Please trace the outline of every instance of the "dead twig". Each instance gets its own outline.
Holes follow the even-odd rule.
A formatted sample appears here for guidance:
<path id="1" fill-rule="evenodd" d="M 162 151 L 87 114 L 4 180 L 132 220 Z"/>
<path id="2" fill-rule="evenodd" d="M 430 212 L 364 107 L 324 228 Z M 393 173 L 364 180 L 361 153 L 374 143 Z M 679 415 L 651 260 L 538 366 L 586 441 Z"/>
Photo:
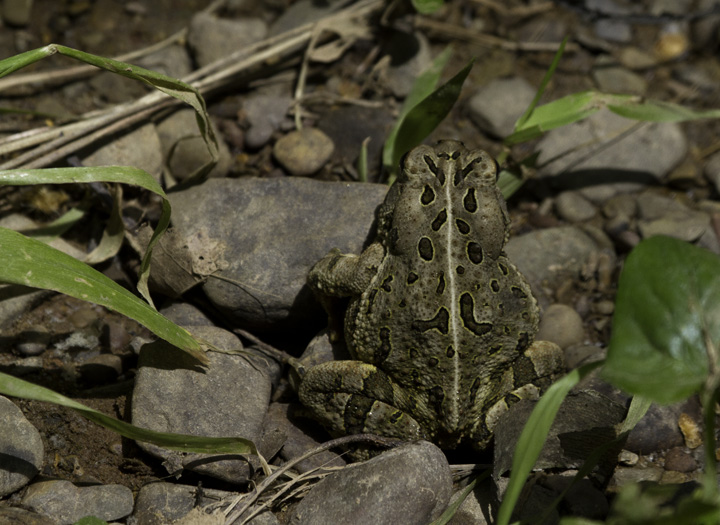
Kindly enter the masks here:
<path id="1" fill-rule="evenodd" d="M 425 17 L 417 16 L 415 22 L 415 27 L 419 29 L 425 29 L 437 32 L 449 38 L 466 40 L 490 48 L 498 48 L 510 51 L 537 52 L 556 52 L 560 45 L 560 42 L 515 42 L 507 40 L 491 35 L 480 33 L 476 31 L 452 24 L 438 21 Z M 577 45 L 573 43 L 568 43 L 565 48 L 565 52 L 573 52 L 579 49 Z"/>
<path id="2" fill-rule="evenodd" d="M 260 483 L 252 493 L 242 496 L 236 500 L 226 512 L 226 525 L 231 525 L 245 513 L 264 491 L 286 472 L 300 462 L 314 455 L 336 447 L 343 446 L 354 443 L 370 443 L 382 447 L 392 447 L 406 443 L 404 442 L 371 434 L 357 434 L 331 440 L 309 451 L 302 455 L 291 460 Z M 242 498 L 242 506 L 234 509 L 232 508 L 239 503 Z"/>

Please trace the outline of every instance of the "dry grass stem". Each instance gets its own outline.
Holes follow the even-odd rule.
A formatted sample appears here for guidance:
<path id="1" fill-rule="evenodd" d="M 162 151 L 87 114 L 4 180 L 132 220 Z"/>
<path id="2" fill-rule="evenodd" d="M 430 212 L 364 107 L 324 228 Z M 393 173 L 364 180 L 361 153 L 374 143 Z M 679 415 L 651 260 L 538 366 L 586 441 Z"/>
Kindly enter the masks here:
<path id="1" fill-rule="evenodd" d="M 45 167 L 112 133 L 122 130 L 138 122 L 149 118 L 162 108 L 181 103 L 160 92 L 154 92 L 133 101 L 83 115 L 75 122 L 60 126 L 51 126 L 9 135 L 0 142 L 0 156 L 15 153 L 35 146 L 35 148 L 0 165 L 0 169 Z M 315 23 L 306 25 L 260 42 L 248 48 L 240 50 L 211 64 L 197 70 L 183 79 L 205 95 L 227 87 L 237 80 L 239 76 L 257 67 L 273 66 L 291 57 L 306 46 L 314 34 L 314 27 L 338 23 L 342 20 L 354 20 L 371 15 L 383 6 L 382 0 L 362 0 Z M 26 77 L 12 85 L 19 85 L 28 81 Z M 156 45 L 168 45 L 166 40 Z M 214 9 L 215 3 L 207 9 Z M 64 73 L 58 73 L 59 79 Z"/>

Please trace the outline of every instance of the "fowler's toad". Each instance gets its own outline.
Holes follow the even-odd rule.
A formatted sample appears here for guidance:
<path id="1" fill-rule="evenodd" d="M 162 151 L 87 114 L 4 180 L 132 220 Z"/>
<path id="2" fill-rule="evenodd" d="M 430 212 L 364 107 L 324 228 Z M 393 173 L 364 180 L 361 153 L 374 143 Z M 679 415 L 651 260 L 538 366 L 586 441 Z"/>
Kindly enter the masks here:
<path id="1" fill-rule="evenodd" d="M 561 350 L 553 343 L 532 342 L 538 327 L 539 309 L 527 282 L 502 251 L 508 238 L 509 218 L 505 202 L 496 184 L 496 162 L 483 150 L 468 151 L 459 141 L 442 141 L 436 147 L 418 146 L 406 156 L 399 179 L 390 189 L 378 213 L 377 239 L 359 256 L 342 254 L 335 249 L 313 267 L 307 280 L 319 297 L 351 297 L 345 319 L 345 339 L 353 360 L 327 362 L 309 369 L 298 390 L 301 400 L 326 427 L 337 435 L 368 432 L 406 439 L 429 439 L 448 449 L 466 441 L 481 449 L 491 440 L 493 425 L 512 400 L 538 395 L 537 379 L 546 379 L 562 366 Z"/>

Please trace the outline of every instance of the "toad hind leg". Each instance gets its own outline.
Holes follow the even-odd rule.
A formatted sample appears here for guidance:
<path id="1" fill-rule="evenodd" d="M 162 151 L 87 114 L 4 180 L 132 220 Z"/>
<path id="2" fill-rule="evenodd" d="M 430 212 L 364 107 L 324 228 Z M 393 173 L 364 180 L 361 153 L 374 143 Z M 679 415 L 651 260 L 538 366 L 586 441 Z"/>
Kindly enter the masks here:
<path id="1" fill-rule="evenodd" d="M 425 438 L 425 433 L 415 419 L 409 414 L 397 407 L 403 405 L 403 392 L 386 374 L 373 365 L 358 361 L 347 360 L 327 362 L 310 368 L 302 380 L 299 391 L 300 400 L 312 411 L 314 418 L 321 422 L 330 432 L 336 435 L 371 433 L 406 440 L 417 440 Z"/>

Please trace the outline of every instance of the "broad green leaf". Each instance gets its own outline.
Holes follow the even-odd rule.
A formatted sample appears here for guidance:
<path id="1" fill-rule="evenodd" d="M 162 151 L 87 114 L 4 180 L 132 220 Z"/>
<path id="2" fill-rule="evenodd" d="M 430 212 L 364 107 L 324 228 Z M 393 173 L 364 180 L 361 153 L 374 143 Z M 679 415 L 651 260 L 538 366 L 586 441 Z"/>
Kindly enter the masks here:
<path id="1" fill-rule="evenodd" d="M 701 389 L 708 377 L 711 361 L 713 369 L 719 365 L 717 346 L 720 342 L 720 257 L 710 252 L 679 240 L 663 236 L 657 236 L 640 242 L 626 260 L 619 282 L 613 321 L 613 330 L 603 375 L 606 380 L 630 393 L 642 395 L 656 402 L 669 403 L 682 400 Z"/>
<path id="2" fill-rule="evenodd" d="M 238 437 L 207 437 L 159 432 L 141 428 L 113 418 L 46 388 L 25 381 L 0 372 L 0 393 L 9 396 L 52 403 L 70 408 L 90 420 L 121 435 L 130 439 L 151 443 L 169 449 L 189 452 L 206 453 L 251 454 L 257 455 L 257 450 L 252 441 Z"/>
<path id="3" fill-rule="evenodd" d="M 169 225 L 171 210 L 170 204 L 166 195 L 157 181 L 148 173 L 141 169 L 124 166 L 106 166 L 104 167 L 53 168 L 23 170 L 19 169 L 0 171 L 0 185 L 24 185 L 104 182 L 137 185 L 162 197 L 162 213 L 141 263 L 140 276 L 137 288 L 143 297 L 152 305 L 152 300 L 147 286 L 152 250 Z M 118 235 L 121 224 L 117 223 L 119 219 L 119 210 L 115 210 L 115 241 L 119 241 Z"/>
<path id="4" fill-rule="evenodd" d="M 515 448 L 511 471 L 511 476 L 503 500 L 499 509 L 496 524 L 501 525 L 508 525 L 512 514 L 526 480 L 541 451 L 558 410 L 570 390 L 574 385 L 603 363 L 595 362 L 581 367 L 570 372 L 564 377 L 552 384 L 536 404 L 521 433 Z"/>
<path id="5" fill-rule="evenodd" d="M 439 9 L 443 6 L 444 2 L 443 0 L 412 0 L 412 4 L 418 13 L 423 14 L 429 14 L 433 13 Z"/>
<path id="6" fill-rule="evenodd" d="M 465 67 L 447 82 L 438 88 L 412 108 L 402 120 L 399 126 L 393 152 L 392 166 L 397 166 L 402 155 L 421 143 L 437 126 L 448 114 L 459 97 L 463 84 L 472 67 L 475 60 L 471 60 Z"/>
<path id="7" fill-rule="evenodd" d="M 581 120 L 601 109 L 597 105 L 599 93 L 588 91 L 575 93 L 535 108 L 532 113 L 522 124 L 518 124 L 514 133 L 505 139 L 505 144 L 510 145 L 536 138 L 546 131 Z"/>
<path id="8" fill-rule="evenodd" d="M 429 67 L 418 76 L 413 85 L 401 108 L 399 115 L 385 142 L 383 150 L 383 164 L 386 170 L 390 175 L 391 183 L 398 166 L 399 158 L 406 152 L 398 150 L 396 144 L 398 131 L 406 115 L 419 103 L 433 92 L 440 78 L 442 72 L 452 54 L 452 50 L 449 46 L 435 58 Z"/>
<path id="9" fill-rule="evenodd" d="M 716 525 L 720 516 L 720 508 L 717 501 L 707 501 L 702 498 L 699 490 L 681 497 L 678 485 L 668 484 L 664 485 L 652 484 L 643 485 L 632 483 L 622 487 L 614 501 L 610 515 L 605 523 L 612 525 L 623 525 L 627 524 L 638 525 Z"/>
<path id="10" fill-rule="evenodd" d="M 205 365 L 208 361 L 200 343 L 193 338 L 190 333 L 168 320 L 148 304 L 95 269 L 41 242 L 22 235 L 6 228 L 0 228 L 0 282 L 10 283 L 55 291 L 104 306 L 133 319 L 145 326 L 159 337 L 185 351 Z"/>

